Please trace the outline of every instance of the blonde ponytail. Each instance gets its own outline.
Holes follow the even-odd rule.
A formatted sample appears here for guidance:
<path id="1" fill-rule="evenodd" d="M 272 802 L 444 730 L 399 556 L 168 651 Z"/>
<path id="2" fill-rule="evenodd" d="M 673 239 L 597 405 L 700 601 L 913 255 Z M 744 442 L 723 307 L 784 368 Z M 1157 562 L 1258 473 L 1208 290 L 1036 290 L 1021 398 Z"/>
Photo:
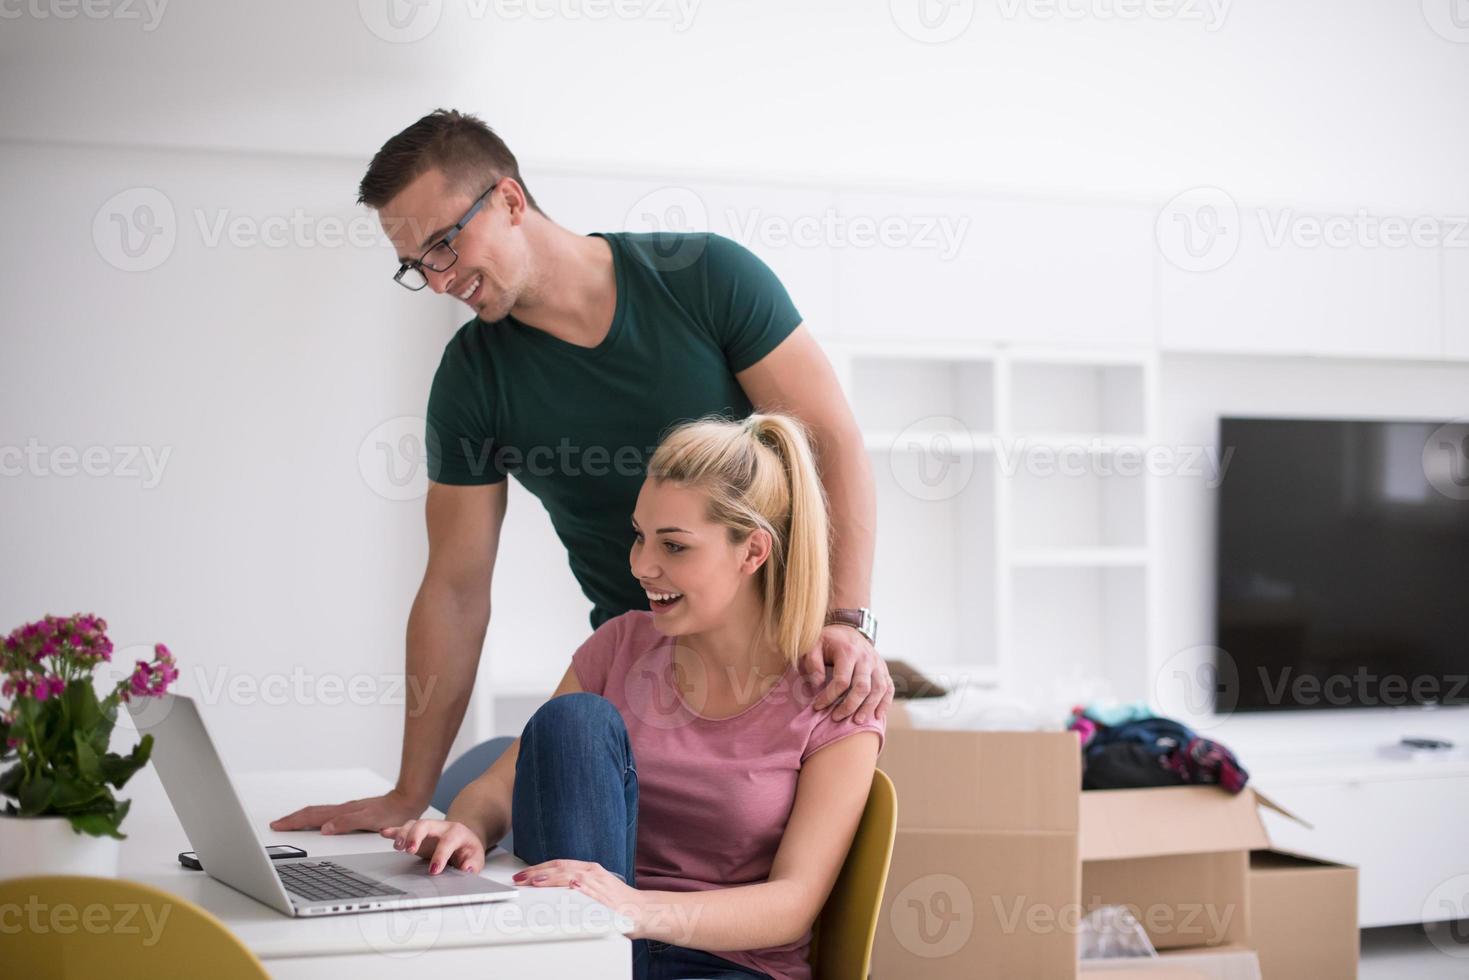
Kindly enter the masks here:
<path id="1" fill-rule="evenodd" d="M 830 602 L 830 551 L 827 503 L 811 446 L 802 424 L 788 415 L 755 413 L 740 423 L 711 417 L 679 426 L 664 439 L 649 462 L 648 477 L 696 487 L 710 494 L 709 519 L 728 528 L 732 542 L 742 542 L 758 528 L 771 535 L 772 553 L 761 569 L 766 633 L 791 663 L 817 644 Z"/>

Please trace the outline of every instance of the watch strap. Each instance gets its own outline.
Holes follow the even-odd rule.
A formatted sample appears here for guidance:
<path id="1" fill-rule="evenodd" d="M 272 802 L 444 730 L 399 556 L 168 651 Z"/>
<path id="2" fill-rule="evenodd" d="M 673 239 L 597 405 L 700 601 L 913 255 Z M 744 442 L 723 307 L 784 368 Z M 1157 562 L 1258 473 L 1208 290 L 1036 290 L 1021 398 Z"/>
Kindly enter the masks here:
<path id="1" fill-rule="evenodd" d="M 849 626 L 861 633 L 872 643 L 876 644 L 876 620 L 869 609 L 864 608 L 838 608 L 830 610 L 827 617 L 827 624 L 837 624 Z"/>

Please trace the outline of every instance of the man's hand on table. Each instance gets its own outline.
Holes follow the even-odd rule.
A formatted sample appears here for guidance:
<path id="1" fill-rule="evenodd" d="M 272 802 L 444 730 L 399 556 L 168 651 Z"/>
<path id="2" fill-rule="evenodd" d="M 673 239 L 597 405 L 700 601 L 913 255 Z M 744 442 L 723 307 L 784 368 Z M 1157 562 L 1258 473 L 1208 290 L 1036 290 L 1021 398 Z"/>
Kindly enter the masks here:
<path id="1" fill-rule="evenodd" d="M 377 832 L 386 827 L 400 826 L 421 816 L 426 808 L 427 802 L 412 799 L 396 789 L 382 795 L 359 799 L 340 804 L 307 806 L 271 822 L 271 830 L 288 831 L 320 829 L 323 834 L 338 834 L 359 831 Z"/>

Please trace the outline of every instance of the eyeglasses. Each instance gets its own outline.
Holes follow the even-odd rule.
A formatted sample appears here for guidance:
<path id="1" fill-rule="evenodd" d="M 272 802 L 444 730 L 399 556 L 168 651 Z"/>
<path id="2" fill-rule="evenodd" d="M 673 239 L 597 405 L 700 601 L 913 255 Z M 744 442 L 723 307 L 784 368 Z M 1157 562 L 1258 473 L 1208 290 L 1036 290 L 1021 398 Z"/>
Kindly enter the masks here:
<path id="1" fill-rule="evenodd" d="M 499 180 L 479 196 L 464 214 L 443 237 L 429 247 L 417 260 L 403 261 L 394 277 L 394 281 L 411 291 L 419 291 L 429 284 L 423 270 L 427 269 L 436 272 L 444 272 L 453 266 L 458 256 L 451 243 L 482 208 L 486 200 L 499 186 Z"/>

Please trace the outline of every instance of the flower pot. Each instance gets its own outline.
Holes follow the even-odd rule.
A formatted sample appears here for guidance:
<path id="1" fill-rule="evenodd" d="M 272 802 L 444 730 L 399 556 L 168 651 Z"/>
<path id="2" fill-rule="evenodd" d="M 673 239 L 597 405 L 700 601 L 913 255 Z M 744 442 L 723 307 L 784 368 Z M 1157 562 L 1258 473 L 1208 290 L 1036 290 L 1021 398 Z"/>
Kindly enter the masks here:
<path id="1" fill-rule="evenodd" d="M 66 818 L 58 816 L 24 817 L 0 815 L 0 878 L 13 878 L 40 875 L 81 875 L 99 877 L 117 877 L 120 840 L 77 833 Z"/>

